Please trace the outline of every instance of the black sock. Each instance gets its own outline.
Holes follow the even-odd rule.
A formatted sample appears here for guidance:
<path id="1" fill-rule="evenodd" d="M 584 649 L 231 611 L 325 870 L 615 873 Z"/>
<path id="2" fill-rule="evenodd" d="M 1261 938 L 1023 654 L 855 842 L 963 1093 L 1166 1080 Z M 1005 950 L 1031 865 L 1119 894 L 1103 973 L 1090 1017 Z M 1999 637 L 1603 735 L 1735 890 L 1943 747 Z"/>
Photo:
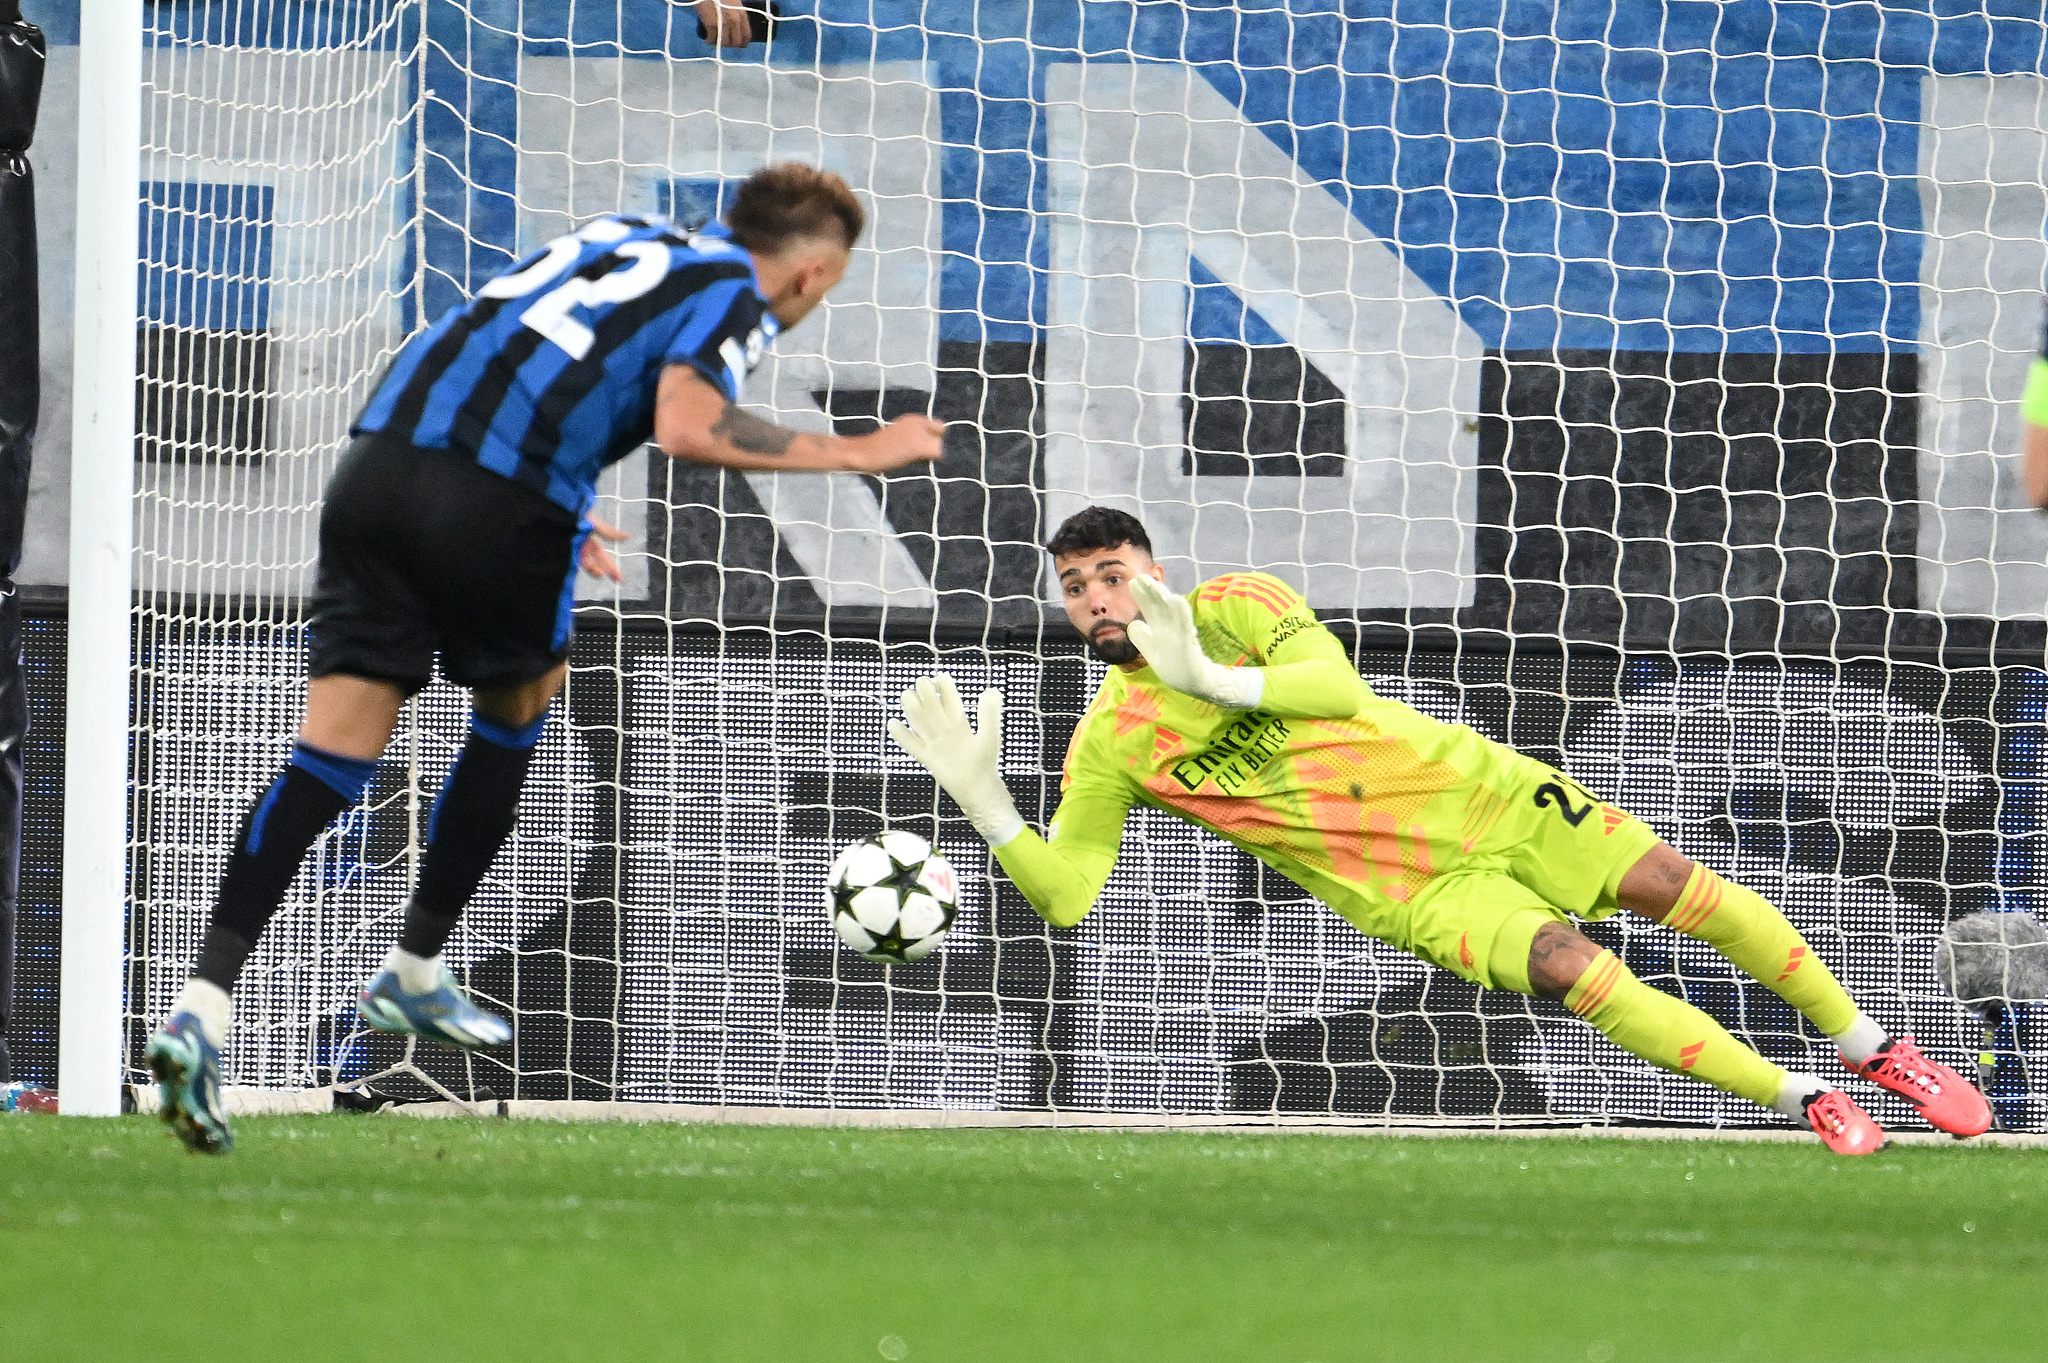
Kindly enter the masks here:
<path id="1" fill-rule="evenodd" d="M 218 985 L 231 992 L 247 958 L 253 951 L 254 943 L 223 924 L 215 922 L 207 930 L 199 953 L 192 966 L 192 976 Z"/>
<path id="2" fill-rule="evenodd" d="M 427 960 L 440 955 L 463 910 L 516 824 L 517 802 L 535 748 L 546 725 L 546 715 L 518 730 L 471 712 L 471 735 L 448 775 L 430 816 L 427 843 L 418 884 L 406 910 L 399 949 Z"/>
<path id="3" fill-rule="evenodd" d="M 244 821 L 220 888 L 210 927 L 192 973 L 231 992 L 246 959 L 280 905 L 308 849 L 339 813 L 357 803 L 375 768 L 375 761 L 344 758 L 296 743 L 290 763 L 252 807 Z"/>

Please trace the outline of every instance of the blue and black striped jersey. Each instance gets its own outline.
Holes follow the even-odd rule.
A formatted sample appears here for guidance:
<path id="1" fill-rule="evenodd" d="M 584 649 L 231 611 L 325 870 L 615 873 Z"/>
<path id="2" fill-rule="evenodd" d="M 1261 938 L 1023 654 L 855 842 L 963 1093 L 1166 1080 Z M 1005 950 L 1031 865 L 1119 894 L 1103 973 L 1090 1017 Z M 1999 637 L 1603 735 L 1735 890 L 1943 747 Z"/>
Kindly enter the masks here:
<path id="1" fill-rule="evenodd" d="M 659 376 L 671 364 L 689 364 L 733 399 L 779 327 L 759 289 L 749 255 L 716 224 L 687 235 L 663 218 L 610 214 L 556 240 L 485 284 L 471 300 L 407 342 L 351 428 L 352 433 L 382 432 L 422 447 L 455 449 L 580 515 L 588 509 L 599 472 L 650 438 Z"/>

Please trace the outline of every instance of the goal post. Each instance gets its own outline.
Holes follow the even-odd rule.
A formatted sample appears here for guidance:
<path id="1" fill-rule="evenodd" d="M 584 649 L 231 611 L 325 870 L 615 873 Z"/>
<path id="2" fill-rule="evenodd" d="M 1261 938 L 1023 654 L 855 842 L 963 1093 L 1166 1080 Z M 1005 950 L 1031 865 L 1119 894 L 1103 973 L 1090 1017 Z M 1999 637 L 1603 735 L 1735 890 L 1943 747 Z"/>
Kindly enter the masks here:
<path id="1" fill-rule="evenodd" d="M 777 340 L 744 400 L 790 427 L 855 434 L 908 411 L 950 423 L 938 464 L 879 478 L 723 472 L 640 450 L 606 474 L 597 515 L 627 528 L 623 585 L 583 583 L 566 697 L 538 752 L 516 832 L 449 946 L 452 966 L 518 1033 L 503 1051 L 413 1057 L 354 1017 L 353 988 L 392 942 L 435 790 L 462 742 L 464 697 L 443 683 L 419 696 L 363 801 L 317 845 L 245 974 L 227 1055 L 231 1084 L 275 1091 L 370 1085 L 379 1098 L 1090 1114 L 1154 1122 L 1757 1125 L 1778 1119 L 1622 1054 L 1555 1005 L 1476 989 L 1363 935 L 1284 880 L 1185 823 L 1139 809 L 1099 911 L 1074 930 L 1042 924 L 925 775 L 883 736 L 892 696 L 935 667 L 1006 697 L 1005 776 L 1034 824 L 1056 807 L 1065 745 L 1101 677 L 1057 610 L 1040 546 L 1063 515 L 1104 502 L 1145 519 L 1177 587 L 1238 568 L 1274 572 L 1304 592 L 1379 691 L 1553 763 L 1784 909 L 1878 1020 L 1946 1052 L 1975 1052 L 1977 1027 L 1939 988 L 1932 943 L 1948 918 L 1983 909 L 2039 914 L 2048 865 L 2048 689 L 2039 527 L 2015 498 L 2011 378 L 2039 337 L 2048 137 L 2039 24 L 2011 23 L 1971 51 L 1895 6 L 1841 12 L 1813 52 L 1798 5 L 1755 34 L 1650 4 L 1364 18 L 1338 6 L 911 5 L 822 0 L 762 47 L 717 53 L 696 39 L 693 8 L 660 0 L 122 3 L 88 6 L 81 169 L 66 861 L 65 1104 L 100 1111 L 188 969 L 241 811 L 283 756 L 299 706 L 318 500 L 353 413 L 402 342 L 506 263 L 605 211 L 712 217 L 760 164 L 800 158 L 845 175 L 871 215 L 848 276 L 814 317 Z M 822 903 L 832 853 L 887 824 L 929 836 L 963 874 L 960 923 L 935 959 L 889 970 L 838 949 Z M 1692 999 L 1773 1060 L 1832 1072 L 1827 1040 L 1699 942 L 1612 919 L 1588 930 L 1654 986 Z M 1994 1096 L 2010 1126 L 2041 1127 L 2048 1028 L 2023 1004 L 2000 1032 Z"/>
<path id="2" fill-rule="evenodd" d="M 124 1015 L 128 889 L 134 529 L 136 186 L 140 178 L 144 0 L 109 0 L 80 7 L 80 48 L 94 55 L 79 66 L 77 211 L 67 687 L 59 1093 L 63 1113 L 90 1116 L 118 1115 L 125 1072 Z"/>

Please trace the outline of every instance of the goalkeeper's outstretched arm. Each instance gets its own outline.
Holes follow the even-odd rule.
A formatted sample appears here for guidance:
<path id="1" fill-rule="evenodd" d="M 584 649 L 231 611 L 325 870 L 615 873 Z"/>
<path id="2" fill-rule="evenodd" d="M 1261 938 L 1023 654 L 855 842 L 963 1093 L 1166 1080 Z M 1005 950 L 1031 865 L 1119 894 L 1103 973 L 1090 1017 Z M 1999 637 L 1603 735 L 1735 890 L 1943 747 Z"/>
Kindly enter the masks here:
<path id="1" fill-rule="evenodd" d="M 1001 866 L 1039 915 L 1055 926 L 1068 927 L 1079 923 L 1093 908 L 1114 867 L 1118 848 L 1114 843 L 1105 849 L 1099 844 L 1105 828 L 1119 844 L 1126 805 L 1117 807 L 1113 821 L 1100 817 L 1109 811 L 1082 812 L 1074 808 L 1077 802 L 1071 797 L 1063 801 L 1053 822 L 1053 835 L 1048 841 L 1025 825 L 1011 840 L 992 848 Z"/>
<path id="2" fill-rule="evenodd" d="M 931 773 L 990 845 L 1003 869 L 1039 915 L 1055 926 L 1074 926 L 1092 909 L 1114 866 L 1130 801 L 1113 791 L 1079 787 L 1069 789 L 1055 818 L 1050 841 L 1031 830 L 1019 814 L 999 771 L 1001 694 L 984 690 L 977 704 L 978 727 L 970 723 L 952 678 L 942 674 L 921 680 L 901 697 L 906 720 L 889 722 L 890 737 Z"/>

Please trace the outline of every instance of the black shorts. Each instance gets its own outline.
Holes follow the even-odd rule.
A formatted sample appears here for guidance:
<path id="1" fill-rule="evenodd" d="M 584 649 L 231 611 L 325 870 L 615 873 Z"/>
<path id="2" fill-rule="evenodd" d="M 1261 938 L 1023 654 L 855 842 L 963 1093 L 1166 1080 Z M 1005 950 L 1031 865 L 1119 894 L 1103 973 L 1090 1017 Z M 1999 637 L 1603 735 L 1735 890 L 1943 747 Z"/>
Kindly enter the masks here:
<path id="1" fill-rule="evenodd" d="M 375 434 L 356 438 L 326 488 L 320 522 L 317 582 L 312 614 L 309 676 L 341 674 L 391 681 L 413 693 L 431 682 L 436 652 L 448 680 L 470 688 L 524 684 L 546 674 L 567 654 L 577 563 L 584 532 L 573 513 L 452 450 L 420 449 Z"/>

